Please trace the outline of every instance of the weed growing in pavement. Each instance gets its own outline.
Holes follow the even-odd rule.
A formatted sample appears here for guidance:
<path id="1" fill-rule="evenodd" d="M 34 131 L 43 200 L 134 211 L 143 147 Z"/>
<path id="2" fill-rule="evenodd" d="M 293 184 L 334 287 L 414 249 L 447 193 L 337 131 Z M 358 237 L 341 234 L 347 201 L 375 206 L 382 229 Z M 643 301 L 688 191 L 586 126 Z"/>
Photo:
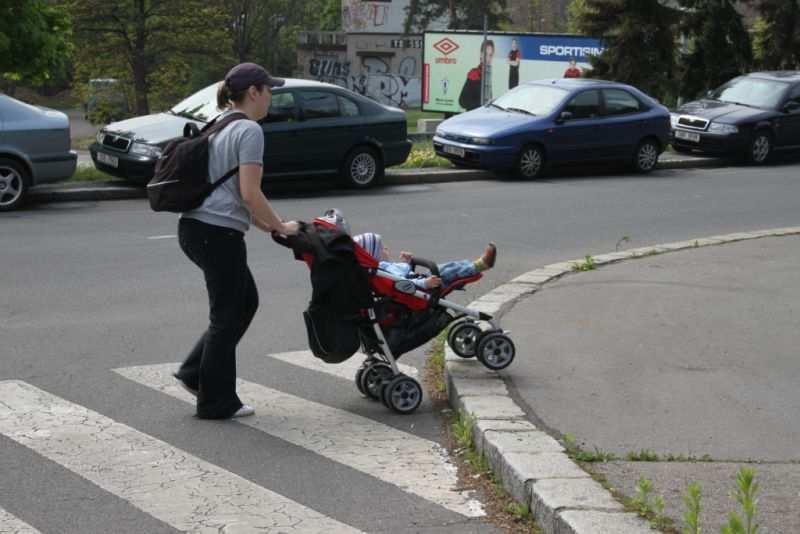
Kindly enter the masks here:
<path id="1" fill-rule="evenodd" d="M 701 534 L 700 522 L 701 508 L 701 486 L 697 483 L 690 483 L 687 489 L 687 494 L 683 496 L 683 501 L 687 509 L 683 516 L 685 525 L 682 534 Z"/>
<path id="2" fill-rule="evenodd" d="M 446 331 L 442 331 L 435 339 L 432 344 L 429 356 L 426 362 L 425 373 L 427 385 L 433 390 L 433 394 L 436 400 L 444 400 L 446 389 L 446 384 L 444 376 L 445 370 L 445 355 L 444 346 L 446 338 Z"/>
<path id="3" fill-rule="evenodd" d="M 580 448 L 577 444 L 575 437 L 570 434 L 565 434 L 563 439 L 565 448 L 568 455 L 569 456 L 576 461 L 590 463 L 599 462 L 603 463 L 616 460 L 616 456 L 612 453 L 600 450 L 599 448 L 595 447 L 594 451 L 587 451 Z"/>
<path id="4" fill-rule="evenodd" d="M 656 462 L 660 461 L 659 455 L 653 451 L 648 449 L 643 449 L 638 452 L 630 452 L 626 455 L 625 459 L 629 461 Z"/>
<path id="5" fill-rule="evenodd" d="M 520 520 L 525 520 L 531 518 L 532 516 L 529 506 L 521 503 L 515 502 L 511 502 L 506 505 L 505 510 L 508 513 L 512 515 Z"/>
<path id="6" fill-rule="evenodd" d="M 729 514 L 728 524 L 723 526 L 721 530 L 721 534 L 756 534 L 759 526 L 753 522 L 757 508 L 758 500 L 756 496 L 759 489 L 759 484 L 755 480 L 755 470 L 743 467 L 738 473 L 736 482 L 737 488 L 732 495 L 742 508 L 744 515 L 744 520 L 734 511 Z"/>
<path id="7" fill-rule="evenodd" d="M 573 264 L 573 271 L 577 272 L 581 272 L 588 271 L 596 269 L 595 261 L 591 255 L 586 255 L 584 262 L 576 263 Z"/>
<path id="8" fill-rule="evenodd" d="M 664 500 L 662 496 L 658 495 L 653 496 L 653 482 L 643 477 L 638 481 L 636 497 L 628 498 L 626 504 L 642 517 L 648 519 L 652 528 L 659 529 L 665 529 L 672 528 L 673 523 L 671 519 L 664 514 Z"/>
<path id="9" fill-rule="evenodd" d="M 700 244 L 699 246 L 699 242 L 700 241 L 696 240 L 694 242 L 694 248 L 699 248 Z"/>
<path id="10" fill-rule="evenodd" d="M 615 251 L 619 251 L 619 248 L 622 243 L 629 242 L 631 241 L 631 238 L 627 235 L 623 235 L 617 242 L 615 246 Z"/>

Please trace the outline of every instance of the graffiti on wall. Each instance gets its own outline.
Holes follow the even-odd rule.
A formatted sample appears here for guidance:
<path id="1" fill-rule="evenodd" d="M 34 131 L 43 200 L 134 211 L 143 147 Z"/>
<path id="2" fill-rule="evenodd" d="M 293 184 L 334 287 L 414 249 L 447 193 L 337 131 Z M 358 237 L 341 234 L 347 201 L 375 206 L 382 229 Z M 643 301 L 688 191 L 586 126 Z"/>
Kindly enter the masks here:
<path id="1" fill-rule="evenodd" d="M 344 31 L 349 33 L 362 32 L 402 33 L 405 20 L 405 9 L 408 4 L 408 0 L 389 0 L 377 1 L 355 0 L 342 0 L 342 22 Z"/>
<path id="2" fill-rule="evenodd" d="M 350 62 L 341 60 L 338 56 L 316 56 L 308 60 L 308 71 L 311 77 L 318 81 L 336 84 L 382 103 L 403 108 L 421 106 L 421 80 L 417 74 L 417 63 L 415 57 L 407 57 L 402 60 L 397 73 L 392 73 L 389 62 L 381 57 L 367 56 L 361 57 L 360 73 L 353 72 Z"/>

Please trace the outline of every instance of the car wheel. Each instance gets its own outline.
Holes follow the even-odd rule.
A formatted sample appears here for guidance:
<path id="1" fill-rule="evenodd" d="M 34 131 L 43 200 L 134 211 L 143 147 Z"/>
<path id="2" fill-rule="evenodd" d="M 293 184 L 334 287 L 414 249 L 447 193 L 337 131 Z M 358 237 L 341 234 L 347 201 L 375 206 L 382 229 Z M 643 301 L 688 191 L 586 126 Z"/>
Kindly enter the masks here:
<path id="1" fill-rule="evenodd" d="M 23 202 L 27 193 L 29 176 L 26 169 L 20 164 L 13 160 L 5 158 L 0 158 L 0 211 L 10 211 L 20 206 Z"/>
<path id="2" fill-rule="evenodd" d="M 772 149 L 772 136 L 767 130 L 761 130 L 755 132 L 748 149 L 747 158 L 747 163 L 758 165 L 766 163 L 771 155 Z"/>
<path id="3" fill-rule="evenodd" d="M 640 142 L 634 154 L 633 165 L 636 171 L 640 173 L 648 173 L 654 169 L 658 162 L 660 152 L 660 148 L 658 144 L 654 139 L 648 138 Z"/>
<path id="4" fill-rule="evenodd" d="M 375 150 L 369 147 L 362 146 L 356 148 L 348 155 L 343 166 L 342 173 L 348 185 L 354 188 L 363 189 L 370 187 L 382 176 L 384 172 L 383 163 Z"/>
<path id="5" fill-rule="evenodd" d="M 545 162 L 544 150 L 540 146 L 534 145 L 528 145 L 523 148 L 518 157 L 515 170 L 518 177 L 526 179 L 535 179 L 541 176 L 544 170 Z"/>

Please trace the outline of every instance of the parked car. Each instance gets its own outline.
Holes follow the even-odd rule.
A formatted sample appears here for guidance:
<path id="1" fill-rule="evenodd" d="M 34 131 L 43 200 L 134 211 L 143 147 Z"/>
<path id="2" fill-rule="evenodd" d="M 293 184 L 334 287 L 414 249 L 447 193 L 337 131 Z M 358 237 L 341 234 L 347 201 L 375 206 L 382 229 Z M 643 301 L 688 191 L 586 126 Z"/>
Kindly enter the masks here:
<path id="1" fill-rule="evenodd" d="M 570 163 L 604 160 L 629 161 L 638 172 L 649 172 L 656 166 L 659 156 L 668 143 L 670 123 L 668 109 L 634 87 L 618 83 L 585 79 L 556 79 L 529 82 L 511 90 L 485 106 L 445 120 L 439 127 L 433 140 L 436 153 L 460 166 L 482 168 L 502 172 L 512 171 L 521 177 L 532 179 L 540 176 L 549 164 Z"/>
<path id="2" fill-rule="evenodd" d="M 70 150 L 70 127 L 67 115 L 58 111 L 30 105 L 0 93 L 0 211 L 12 210 L 22 204 L 30 187 L 40 184 L 67 179 L 73 175 L 77 162 L 77 152 Z"/>
<path id="3" fill-rule="evenodd" d="M 735 78 L 717 89 L 709 92 L 705 98 L 685 104 L 671 115 L 672 126 L 671 141 L 673 148 L 679 152 L 694 152 L 716 155 L 737 157 L 753 164 L 762 164 L 769 160 L 774 151 L 800 148 L 800 71 L 755 72 Z"/>
<path id="4" fill-rule="evenodd" d="M 327 173 L 340 174 L 352 187 L 363 188 L 371 186 L 383 175 L 385 167 L 403 163 L 410 152 L 411 144 L 408 140 L 405 111 L 380 104 L 346 89 L 334 85 L 304 80 L 289 79 L 283 87 L 274 89 L 269 115 L 261 122 L 265 137 L 264 173 L 269 179 Z M 201 127 L 220 113 L 216 106 L 217 83 L 187 98 L 167 112 L 133 118 L 106 126 L 98 132 L 96 141 L 90 147 L 92 159 L 99 170 L 140 183 L 146 183 L 153 175 L 156 162 L 166 144 L 171 140 L 182 135 L 186 122 L 192 122 Z"/>

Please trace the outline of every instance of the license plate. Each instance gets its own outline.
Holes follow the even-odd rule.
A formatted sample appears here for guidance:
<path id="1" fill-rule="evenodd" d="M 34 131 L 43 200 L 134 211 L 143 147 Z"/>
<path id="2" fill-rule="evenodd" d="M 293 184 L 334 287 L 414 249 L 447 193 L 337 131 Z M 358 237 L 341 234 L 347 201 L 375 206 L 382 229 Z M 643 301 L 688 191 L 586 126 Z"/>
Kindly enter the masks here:
<path id="1" fill-rule="evenodd" d="M 105 154 L 106 153 L 98 152 L 97 155 L 97 160 L 102 163 L 112 167 L 117 168 L 119 160 L 118 157 Z"/>
<path id="2" fill-rule="evenodd" d="M 465 156 L 465 149 L 458 147 L 451 146 L 447 145 L 443 145 L 443 149 L 445 153 L 454 155 L 458 156 L 462 158 Z"/>
<path id="3" fill-rule="evenodd" d="M 692 142 L 697 143 L 700 141 L 700 134 L 691 132 L 687 132 L 679 130 L 675 130 L 675 138 Z"/>

